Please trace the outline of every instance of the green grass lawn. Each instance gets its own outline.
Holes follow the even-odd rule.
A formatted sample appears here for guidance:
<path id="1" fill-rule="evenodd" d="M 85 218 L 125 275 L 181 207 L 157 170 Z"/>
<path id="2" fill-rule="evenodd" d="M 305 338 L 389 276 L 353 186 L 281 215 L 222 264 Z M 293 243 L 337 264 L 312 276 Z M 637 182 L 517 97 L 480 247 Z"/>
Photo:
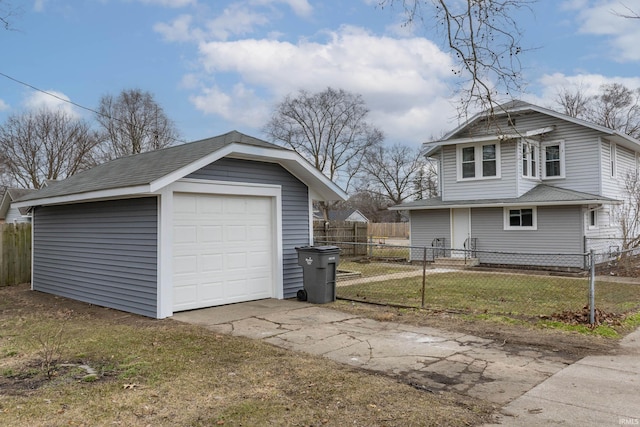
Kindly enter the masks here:
<path id="1" fill-rule="evenodd" d="M 362 277 L 371 277 L 407 271 L 420 270 L 423 268 L 417 265 L 386 263 L 362 263 L 351 261 L 341 260 L 338 269 L 343 271 L 356 272 L 360 273 Z"/>
<path id="2" fill-rule="evenodd" d="M 488 313 L 535 317 L 552 315 L 567 310 L 580 311 L 588 302 L 588 278 L 569 278 L 552 276 L 490 273 L 452 272 L 451 273 L 431 274 L 426 275 L 425 298 L 425 307 L 439 309 L 457 310 L 474 313 Z M 419 307 L 421 303 L 422 276 L 397 280 L 390 280 L 342 287 L 338 287 L 337 294 L 339 298 L 349 298 L 371 302 Z M 606 312 L 617 313 L 624 313 L 640 307 L 640 284 L 630 284 L 610 282 L 598 282 L 596 288 L 596 307 Z"/>

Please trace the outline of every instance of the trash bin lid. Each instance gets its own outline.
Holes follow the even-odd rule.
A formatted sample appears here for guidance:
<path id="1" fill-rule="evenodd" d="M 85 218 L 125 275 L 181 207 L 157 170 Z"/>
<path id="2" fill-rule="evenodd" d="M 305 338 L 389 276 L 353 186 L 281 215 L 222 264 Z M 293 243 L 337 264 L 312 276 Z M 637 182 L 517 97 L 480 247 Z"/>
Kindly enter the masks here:
<path id="1" fill-rule="evenodd" d="M 294 248 L 298 251 L 315 252 L 321 253 L 322 252 L 339 252 L 340 248 L 336 246 L 325 245 L 323 246 L 308 246 L 298 247 Z"/>

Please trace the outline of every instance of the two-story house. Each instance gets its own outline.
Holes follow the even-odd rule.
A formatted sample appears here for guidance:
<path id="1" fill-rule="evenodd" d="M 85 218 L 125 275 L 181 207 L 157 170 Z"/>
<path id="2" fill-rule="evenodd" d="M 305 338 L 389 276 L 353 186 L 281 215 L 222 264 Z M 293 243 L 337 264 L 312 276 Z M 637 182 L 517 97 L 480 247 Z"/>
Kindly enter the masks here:
<path id="1" fill-rule="evenodd" d="M 624 182 L 629 173 L 638 173 L 640 141 L 616 131 L 521 101 L 513 101 L 500 107 L 490 121 L 485 113 L 477 115 L 439 140 L 424 144 L 425 155 L 437 161 L 439 173 L 439 197 L 401 204 L 390 209 L 409 211 L 411 244 L 415 246 L 438 246 L 446 248 L 442 253 L 448 256 L 463 256 L 475 248 L 479 262 L 500 262 L 526 264 L 525 260 L 499 261 L 488 252 L 508 252 L 554 254 L 581 254 L 593 249 L 604 251 L 621 234 L 616 212 L 624 197 Z M 578 266 L 584 261 L 578 256 L 574 261 L 560 261 Z"/>

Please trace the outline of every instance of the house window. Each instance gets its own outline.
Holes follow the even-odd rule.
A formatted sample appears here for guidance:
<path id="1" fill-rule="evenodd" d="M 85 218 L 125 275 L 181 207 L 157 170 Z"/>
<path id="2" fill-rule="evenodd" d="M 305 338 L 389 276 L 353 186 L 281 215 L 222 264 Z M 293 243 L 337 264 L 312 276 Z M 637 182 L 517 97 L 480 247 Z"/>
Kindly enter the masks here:
<path id="1" fill-rule="evenodd" d="M 543 178 L 564 178 L 565 174 L 564 147 L 564 142 L 554 142 L 546 143 L 542 148 L 543 153 L 542 155 L 542 159 L 544 163 L 542 168 L 543 170 Z"/>
<path id="2" fill-rule="evenodd" d="M 539 150 L 538 145 L 530 141 L 523 141 L 522 146 L 522 176 L 529 178 L 537 178 L 538 172 L 538 168 L 537 164 L 539 155 L 538 150 Z"/>
<path id="3" fill-rule="evenodd" d="M 500 159 L 499 144 L 495 143 L 491 144 L 479 144 L 460 146 L 457 147 L 458 164 L 458 179 L 466 180 L 471 179 L 498 178 L 500 175 Z"/>
<path id="4" fill-rule="evenodd" d="M 475 147 L 466 147 L 462 149 L 462 178 L 475 178 Z"/>
<path id="5" fill-rule="evenodd" d="M 610 143 L 610 167 L 611 177 L 615 178 L 616 177 L 617 169 L 617 153 L 616 144 L 614 143 Z"/>
<path id="6" fill-rule="evenodd" d="M 524 208 L 504 208 L 504 230 L 537 230 L 537 211 L 535 207 L 526 207 Z"/>
<path id="7" fill-rule="evenodd" d="M 598 212 L 596 208 L 590 208 L 588 211 L 588 228 L 590 229 L 594 229 L 598 227 Z"/>

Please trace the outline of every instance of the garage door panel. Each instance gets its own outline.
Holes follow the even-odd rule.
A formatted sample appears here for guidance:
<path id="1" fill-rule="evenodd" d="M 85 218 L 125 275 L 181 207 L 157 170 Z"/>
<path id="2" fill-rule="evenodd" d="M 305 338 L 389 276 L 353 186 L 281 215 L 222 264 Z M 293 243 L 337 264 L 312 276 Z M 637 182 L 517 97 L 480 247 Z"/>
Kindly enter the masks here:
<path id="1" fill-rule="evenodd" d="M 206 243 L 217 243 L 221 241 L 223 237 L 223 227 L 219 225 L 215 225 L 209 226 L 205 225 L 198 227 L 198 234 L 201 242 Z"/>
<path id="2" fill-rule="evenodd" d="M 174 311 L 184 310 L 270 297 L 274 294 L 273 278 L 274 274 L 274 230 L 271 197 L 207 195 L 175 193 L 174 198 Z"/>

